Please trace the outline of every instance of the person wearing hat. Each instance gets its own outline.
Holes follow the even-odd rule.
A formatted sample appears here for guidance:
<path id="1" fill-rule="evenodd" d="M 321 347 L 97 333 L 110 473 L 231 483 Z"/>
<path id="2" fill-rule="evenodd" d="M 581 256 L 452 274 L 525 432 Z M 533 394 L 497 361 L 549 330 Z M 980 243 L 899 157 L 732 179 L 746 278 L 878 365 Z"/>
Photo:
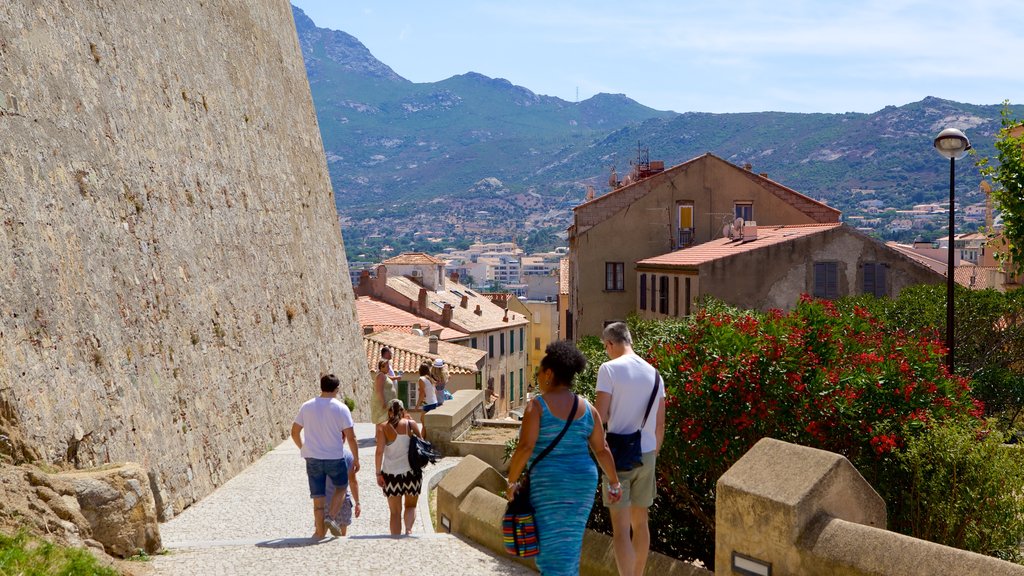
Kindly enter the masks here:
<path id="1" fill-rule="evenodd" d="M 442 358 L 436 358 L 433 363 L 430 369 L 430 378 L 434 381 L 437 401 L 437 405 L 440 406 L 445 402 L 445 390 L 447 382 L 449 378 L 447 366 Z"/>

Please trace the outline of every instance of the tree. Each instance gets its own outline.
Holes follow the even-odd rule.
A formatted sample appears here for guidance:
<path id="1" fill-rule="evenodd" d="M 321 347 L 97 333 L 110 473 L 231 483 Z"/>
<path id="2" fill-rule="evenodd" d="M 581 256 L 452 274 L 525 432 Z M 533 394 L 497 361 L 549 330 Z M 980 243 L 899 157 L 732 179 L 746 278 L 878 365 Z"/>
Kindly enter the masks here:
<path id="1" fill-rule="evenodd" d="M 1002 127 L 999 132 L 995 145 L 998 152 L 998 165 L 993 165 L 988 157 L 979 157 L 976 162 L 982 175 L 994 180 L 993 198 L 1000 208 L 1003 220 L 1003 234 L 1006 244 L 1006 253 L 1001 255 L 1002 259 L 1019 264 L 1024 263 L 1024 123 L 1011 117 L 1008 101 L 1004 101 L 1004 107 L 1002 111 Z"/>

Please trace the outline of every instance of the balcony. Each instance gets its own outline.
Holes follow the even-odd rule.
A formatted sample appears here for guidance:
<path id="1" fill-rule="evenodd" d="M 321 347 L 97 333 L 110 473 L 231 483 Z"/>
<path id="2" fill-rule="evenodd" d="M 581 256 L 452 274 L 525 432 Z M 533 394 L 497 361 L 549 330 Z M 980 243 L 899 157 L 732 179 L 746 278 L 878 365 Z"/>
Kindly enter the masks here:
<path id="1" fill-rule="evenodd" d="M 693 245 L 695 240 L 695 232 L 694 228 L 679 228 L 678 233 L 677 244 L 676 248 L 679 249 L 687 248 Z"/>

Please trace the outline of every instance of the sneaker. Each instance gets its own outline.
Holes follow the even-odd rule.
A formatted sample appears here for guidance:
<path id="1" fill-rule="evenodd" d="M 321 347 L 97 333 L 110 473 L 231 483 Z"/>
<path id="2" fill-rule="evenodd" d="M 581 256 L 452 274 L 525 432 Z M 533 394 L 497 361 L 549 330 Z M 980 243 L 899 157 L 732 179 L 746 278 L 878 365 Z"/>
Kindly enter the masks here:
<path id="1" fill-rule="evenodd" d="M 342 536 L 341 528 L 333 518 L 325 518 L 325 524 L 328 529 L 333 536 L 338 537 Z"/>

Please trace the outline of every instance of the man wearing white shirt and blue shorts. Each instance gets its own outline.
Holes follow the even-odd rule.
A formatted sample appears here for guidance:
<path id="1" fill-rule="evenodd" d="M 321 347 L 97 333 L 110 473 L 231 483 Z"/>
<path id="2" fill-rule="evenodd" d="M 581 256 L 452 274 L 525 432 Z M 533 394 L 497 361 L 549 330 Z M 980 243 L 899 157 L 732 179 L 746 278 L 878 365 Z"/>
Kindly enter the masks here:
<path id="1" fill-rule="evenodd" d="M 358 446 L 354 432 L 352 415 L 347 406 L 336 398 L 340 382 L 334 374 L 327 374 L 320 379 L 321 394 L 302 405 L 292 425 L 291 437 L 300 450 L 301 456 L 305 459 L 310 495 L 313 500 L 315 528 L 313 539 L 322 539 L 329 528 L 333 536 L 340 536 L 342 531 L 334 519 L 342 505 L 348 484 L 348 467 L 345 460 L 345 442 L 347 441 L 353 457 L 352 471 L 359 471 Z M 325 505 L 326 481 L 328 476 L 337 488 L 327 509 L 329 519 L 325 521 Z"/>
<path id="2" fill-rule="evenodd" d="M 664 386 L 654 367 L 633 352 L 631 334 L 623 322 L 615 322 L 605 327 L 601 337 L 610 360 L 602 364 L 598 370 L 596 407 L 609 433 L 627 435 L 640 430 L 641 465 L 625 472 L 617 463 L 618 475 L 621 486 L 621 499 L 614 503 L 609 502 L 607 478 L 604 483 L 605 506 L 609 508 L 613 530 L 613 539 L 618 571 L 621 576 L 642 576 L 645 567 L 650 545 L 650 534 L 648 524 L 648 509 L 653 503 L 656 491 L 655 482 L 656 457 L 664 435 L 665 409 L 665 393 Z"/>

